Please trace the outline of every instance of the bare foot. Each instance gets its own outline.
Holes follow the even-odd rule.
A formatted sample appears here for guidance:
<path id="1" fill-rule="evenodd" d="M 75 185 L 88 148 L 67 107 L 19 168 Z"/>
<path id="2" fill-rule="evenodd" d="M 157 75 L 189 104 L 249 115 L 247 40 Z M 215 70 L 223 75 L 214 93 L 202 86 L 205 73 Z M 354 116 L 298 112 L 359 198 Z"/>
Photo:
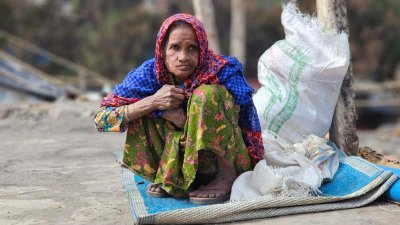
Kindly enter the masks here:
<path id="1" fill-rule="evenodd" d="M 196 190 L 189 193 L 189 197 L 208 198 L 217 198 L 225 196 L 230 194 L 231 188 L 233 183 L 237 176 L 236 171 L 232 163 L 222 157 L 218 157 L 218 172 L 215 178 L 208 184 L 204 186 L 201 186 Z"/>
<path id="2" fill-rule="evenodd" d="M 152 185 L 151 183 L 147 189 L 148 191 L 160 193 L 165 192 L 164 188 L 163 190 L 160 184 L 152 183 Z"/>
<path id="3" fill-rule="evenodd" d="M 147 194 L 152 197 L 160 197 L 158 198 L 167 197 L 168 195 L 168 193 L 162 188 L 160 184 L 152 183 L 147 188 Z"/>

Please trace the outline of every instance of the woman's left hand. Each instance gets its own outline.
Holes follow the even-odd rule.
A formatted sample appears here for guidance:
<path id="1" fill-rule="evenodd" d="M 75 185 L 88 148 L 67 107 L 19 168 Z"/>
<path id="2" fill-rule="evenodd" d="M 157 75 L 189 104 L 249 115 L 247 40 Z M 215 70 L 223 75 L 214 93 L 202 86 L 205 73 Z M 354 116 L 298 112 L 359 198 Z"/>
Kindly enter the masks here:
<path id="1" fill-rule="evenodd" d="M 184 111 L 182 107 L 180 107 L 173 109 L 165 110 L 162 116 L 165 119 L 173 123 L 178 127 L 182 129 L 183 129 L 184 126 L 186 122 L 186 116 Z"/>

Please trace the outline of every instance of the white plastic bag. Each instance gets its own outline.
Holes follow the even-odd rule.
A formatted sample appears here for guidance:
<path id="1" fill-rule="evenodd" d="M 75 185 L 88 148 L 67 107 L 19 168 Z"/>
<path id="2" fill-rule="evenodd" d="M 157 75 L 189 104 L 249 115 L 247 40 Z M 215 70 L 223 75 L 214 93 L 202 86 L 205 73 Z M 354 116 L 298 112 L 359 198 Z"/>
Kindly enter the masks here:
<path id="1" fill-rule="evenodd" d="M 233 184 L 231 192 L 231 201 L 246 200 L 254 200 L 262 196 L 266 198 L 289 197 L 300 197 L 313 196 L 319 192 L 318 189 L 323 181 L 331 181 L 339 166 L 338 154 L 328 145 L 326 140 L 313 135 L 306 136 L 303 141 L 290 146 L 282 140 L 278 138 L 268 136 L 268 133 L 263 133 L 263 139 L 267 139 L 269 142 L 264 144 L 271 147 L 267 149 L 274 149 L 265 153 L 264 159 L 257 163 L 253 171 L 248 171 L 240 175 Z"/>
<path id="2" fill-rule="evenodd" d="M 343 79 L 348 69 L 350 56 L 349 49 L 348 37 L 345 33 L 329 32 L 324 32 L 322 26 L 315 17 L 306 16 L 299 12 L 296 4 L 292 2 L 284 5 L 281 19 L 285 32 L 285 39 L 277 42 L 268 49 L 260 58 L 258 64 L 258 77 L 261 87 L 253 98 L 258 114 L 263 132 L 273 132 L 290 144 L 301 142 L 304 136 L 312 134 L 322 137 L 327 133 L 330 127 L 337 99 Z"/>

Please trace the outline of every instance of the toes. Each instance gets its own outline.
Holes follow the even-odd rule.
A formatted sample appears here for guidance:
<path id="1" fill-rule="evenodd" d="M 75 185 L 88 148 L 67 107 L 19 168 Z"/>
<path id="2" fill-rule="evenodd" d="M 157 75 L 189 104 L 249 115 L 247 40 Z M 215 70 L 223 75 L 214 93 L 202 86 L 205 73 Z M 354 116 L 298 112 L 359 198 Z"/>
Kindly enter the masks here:
<path id="1" fill-rule="evenodd" d="M 199 193 L 197 197 L 204 198 L 208 198 L 209 196 L 210 195 L 206 192 L 203 192 Z"/>
<path id="2" fill-rule="evenodd" d="M 197 188 L 197 190 L 195 190 L 189 193 L 189 196 L 192 197 L 196 197 L 199 193 L 200 192 Z"/>
<path id="3" fill-rule="evenodd" d="M 214 190 L 215 191 L 211 191 L 205 194 L 207 194 L 206 198 L 207 197 L 212 198 L 218 197 L 218 191 Z"/>
<path id="4" fill-rule="evenodd" d="M 164 189 L 160 186 L 162 185 L 158 184 L 153 183 L 149 185 L 148 190 L 151 192 L 156 192 L 160 193 L 164 191 Z"/>
<path id="5" fill-rule="evenodd" d="M 217 194 L 215 193 L 209 193 L 208 196 L 209 198 L 213 198 L 217 197 Z"/>
<path id="6" fill-rule="evenodd" d="M 216 198 L 221 197 L 227 194 L 227 192 L 223 190 L 207 190 L 199 191 L 201 190 L 197 190 L 190 193 L 189 194 L 190 197 L 207 198 Z"/>
<path id="7" fill-rule="evenodd" d="M 155 189 L 156 192 L 161 193 L 165 190 L 164 189 L 163 190 L 161 186 L 156 186 Z"/>

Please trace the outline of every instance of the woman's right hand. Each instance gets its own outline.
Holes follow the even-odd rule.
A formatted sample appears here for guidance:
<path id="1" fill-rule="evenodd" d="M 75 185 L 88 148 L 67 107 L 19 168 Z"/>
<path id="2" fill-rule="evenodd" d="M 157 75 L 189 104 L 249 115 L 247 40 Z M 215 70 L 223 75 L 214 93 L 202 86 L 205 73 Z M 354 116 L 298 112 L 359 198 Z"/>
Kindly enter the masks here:
<path id="1" fill-rule="evenodd" d="M 153 103 L 158 110 L 164 110 L 173 109 L 177 108 L 181 106 L 182 102 L 185 98 L 183 90 L 172 85 L 165 85 L 160 89 L 152 96 L 153 98 Z"/>
<path id="2" fill-rule="evenodd" d="M 155 93 L 155 94 L 142 99 L 134 103 L 127 105 L 126 112 L 125 110 L 126 115 L 123 119 L 122 126 L 130 122 L 131 121 L 141 117 L 155 110 L 166 110 L 175 109 L 181 107 L 183 99 L 185 99 L 183 90 L 176 87 L 172 85 L 165 85 Z M 179 125 L 182 123 L 178 123 Z"/>

